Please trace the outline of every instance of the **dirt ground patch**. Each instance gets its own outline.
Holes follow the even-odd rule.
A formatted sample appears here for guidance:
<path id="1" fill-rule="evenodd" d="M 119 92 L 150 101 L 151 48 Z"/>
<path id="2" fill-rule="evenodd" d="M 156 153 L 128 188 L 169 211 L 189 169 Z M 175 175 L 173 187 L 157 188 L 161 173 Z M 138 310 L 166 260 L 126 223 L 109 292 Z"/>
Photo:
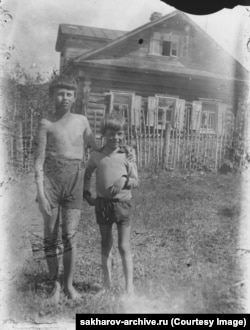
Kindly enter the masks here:
<path id="1" fill-rule="evenodd" d="M 63 321 L 74 321 L 76 313 L 245 313 L 245 278 L 240 265 L 239 233 L 242 195 L 241 184 L 241 175 L 225 175 L 172 172 L 162 172 L 157 174 L 141 173 L 141 181 L 140 188 L 134 191 L 135 203 L 131 241 L 134 264 L 134 280 L 137 296 L 131 301 L 124 300 L 123 291 L 124 282 L 121 263 L 117 248 L 116 228 L 114 228 L 113 275 L 113 288 L 109 294 L 103 294 L 100 290 L 102 283 L 102 277 L 100 251 L 100 236 L 95 220 L 93 208 L 84 203 L 79 231 L 75 285 L 84 297 L 81 303 L 71 302 L 62 296 L 58 306 L 50 306 L 44 302 L 49 290 L 46 265 L 43 257 L 42 242 L 42 221 L 35 202 L 35 189 L 33 179 L 30 175 L 12 184 L 5 192 L 6 200 L 5 215 L 8 220 L 6 230 L 8 235 L 7 243 L 12 252 L 8 270 L 14 277 L 7 282 L 11 288 L 7 304 L 11 322 L 30 322 L 34 324 Z"/>

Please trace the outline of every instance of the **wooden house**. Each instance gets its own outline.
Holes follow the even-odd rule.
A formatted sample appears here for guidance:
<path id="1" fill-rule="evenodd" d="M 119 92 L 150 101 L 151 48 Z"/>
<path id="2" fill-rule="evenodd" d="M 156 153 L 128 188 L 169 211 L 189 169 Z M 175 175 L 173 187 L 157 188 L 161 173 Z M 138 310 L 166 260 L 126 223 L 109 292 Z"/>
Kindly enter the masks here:
<path id="1" fill-rule="evenodd" d="M 164 138 L 164 131 L 167 127 L 171 127 L 170 138 L 176 138 L 179 145 L 185 140 L 187 144 L 182 146 L 178 157 L 170 167 L 174 166 L 177 161 L 181 161 L 181 155 L 189 149 L 189 159 L 196 146 L 192 143 L 199 135 L 199 142 L 204 135 L 209 136 L 219 149 L 218 139 L 231 135 L 237 114 L 239 101 L 247 87 L 248 71 L 185 14 L 179 11 L 175 11 L 164 16 L 156 12 L 151 15 L 149 22 L 129 32 L 92 27 L 63 24 L 59 26 L 56 49 L 60 54 L 60 72 L 72 75 L 78 79 L 78 89 L 76 107 L 76 112 L 86 114 L 94 130 L 98 136 L 100 120 L 105 113 L 115 111 L 121 112 L 127 119 L 129 126 L 131 142 L 133 138 L 147 136 L 153 140 Z M 218 149 L 213 157 L 214 166 L 218 167 Z"/>

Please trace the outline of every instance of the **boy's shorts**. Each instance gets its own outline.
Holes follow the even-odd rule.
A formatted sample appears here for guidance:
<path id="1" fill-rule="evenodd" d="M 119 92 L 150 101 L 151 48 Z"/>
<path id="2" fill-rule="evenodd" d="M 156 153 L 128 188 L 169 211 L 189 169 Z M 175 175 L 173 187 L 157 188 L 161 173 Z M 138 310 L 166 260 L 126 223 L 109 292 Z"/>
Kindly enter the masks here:
<path id="1" fill-rule="evenodd" d="M 70 160 L 62 158 L 57 158 L 51 157 L 45 159 L 44 168 L 44 189 L 46 197 L 50 204 L 51 208 L 55 208 L 59 206 L 59 205 L 66 208 L 77 209 L 82 209 L 84 169 L 83 162 L 79 160 Z"/>
<path id="2" fill-rule="evenodd" d="M 131 200 L 125 201 L 119 201 L 118 199 L 110 200 L 99 197 L 97 197 L 96 202 L 95 210 L 96 216 L 96 220 L 97 224 L 102 225 L 107 225 L 115 223 L 118 225 L 130 226 L 131 222 L 132 202 Z"/>

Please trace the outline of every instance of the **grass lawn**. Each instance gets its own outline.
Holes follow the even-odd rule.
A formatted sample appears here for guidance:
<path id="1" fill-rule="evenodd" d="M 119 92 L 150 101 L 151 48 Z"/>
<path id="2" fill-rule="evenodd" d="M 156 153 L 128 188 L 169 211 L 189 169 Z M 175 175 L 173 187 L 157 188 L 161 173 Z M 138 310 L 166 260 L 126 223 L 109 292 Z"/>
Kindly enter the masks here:
<path id="1" fill-rule="evenodd" d="M 9 305 L 13 321 L 29 321 L 39 323 L 66 320 L 75 320 L 75 313 L 244 313 L 244 278 L 239 263 L 239 233 L 241 206 L 241 175 L 206 174 L 176 172 L 140 173 L 141 183 L 139 189 L 134 190 L 135 203 L 131 241 L 134 265 L 134 281 L 136 292 L 136 297 L 129 301 L 124 298 L 124 281 L 120 258 L 117 248 L 117 234 L 114 226 L 113 277 L 113 287 L 110 293 L 106 294 L 99 290 L 102 284 L 102 277 L 100 247 L 100 236 L 95 220 L 93 208 L 85 204 L 80 225 L 78 243 L 78 253 L 75 280 L 75 286 L 82 294 L 83 298 L 82 302 L 73 302 L 62 296 L 58 306 L 49 305 L 46 300 L 50 287 L 47 277 L 47 270 L 42 251 L 42 222 L 34 201 L 34 182 L 28 177 L 18 186 L 19 197 L 15 206 L 25 223 L 33 253 L 25 262 L 9 298 Z M 27 191 L 27 185 L 32 188 Z M 12 221 L 18 221 L 15 216 Z"/>

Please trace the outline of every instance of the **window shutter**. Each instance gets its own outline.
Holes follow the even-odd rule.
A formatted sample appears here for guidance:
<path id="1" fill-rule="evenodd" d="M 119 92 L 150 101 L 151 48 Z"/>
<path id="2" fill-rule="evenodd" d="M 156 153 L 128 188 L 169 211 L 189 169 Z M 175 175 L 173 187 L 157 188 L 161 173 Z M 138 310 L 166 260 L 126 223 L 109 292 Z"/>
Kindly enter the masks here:
<path id="1" fill-rule="evenodd" d="M 176 102 L 176 107 L 174 115 L 175 120 L 174 121 L 173 127 L 177 128 L 181 130 L 183 129 L 184 124 L 185 106 L 185 100 L 181 99 L 177 99 Z"/>
<path id="2" fill-rule="evenodd" d="M 142 97 L 137 95 L 134 95 L 133 98 L 132 109 L 131 120 L 131 124 L 136 126 L 140 126 L 141 110 Z"/>
<path id="3" fill-rule="evenodd" d="M 160 55 L 161 52 L 160 41 L 156 40 L 153 40 L 152 43 L 152 50 L 151 54 L 156 55 Z"/>
<path id="4" fill-rule="evenodd" d="M 175 107 L 172 111 L 171 119 L 171 123 L 172 127 L 177 127 L 178 115 L 179 111 L 178 110 L 178 104 L 176 99 Z"/>
<path id="5" fill-rule="evenodd" d="M 191 129 L 195 130 L 199 130 L 200 128 L 201 119 L 202 103 L 201 101 L 193 101 L 192 104 L 192 110 L 191 125 Z"/>
<path id="6" fill-rule="evenodd" d="M 187 35 L 183 35 L 182 37 L 181 35 L 180 42 L 180 57 L 184 58 L 188 58 L 189 57 L 190 41 L 190 37 Z"/>
<path id="7" fill-rule="evenodd" d="M 114 94 L 112 93 L 108 94 L 106 94 L 105 98 L 105 102 L 107 111 L 105 112 L 110 113 L 113 111 L 113 106 Z"/>
<path id="8" fill-rule="evenodd" d="M 173 56 L 177 56 L 178 54 L 178 43 L 172 43 L 171 46 L 171 55 Z"/>
<path id="9" fill-rule="evenodd" d="M 226 110 L 225 118 L 225 122 L 226 126 L 232 127 L 230 126 L 232 126 L 234 122 L 234 118 L 233 107 L 229 105 L 227 105 Z"/>
<path id="10" fill-rule="evenodd" d="M 218 134 L 223 134 L 225 121 L 225 117 L 227 105 L 225 104 L 220 103 L 218 109 L 218 113 L 217 130 Z"/>
<path id="11" fill-rule="evenodd" d="M 178 35 L 171 35 L 171 41 L 172 45 L 171 47 L 172 51 L 172 55 L 174 55 L 173 52 L 174 51 L 177 56 L 178 49 L 178 45 L 179 39 Z"/>
<path id="12" fill-rule="evenodd" d="M 149 53 L 152 55 L 160 55 L 160 51 L 161 45 L 160 43 L 161 39 L 161 33 L 159 32 L 155 32 L 152 37 L 151 41 L 150 42 L 150 46 Z"/>
<path id="13" fill-rule="evenodd" d="M 155 97 L 148 97 L 148 108 L 147 121 L 147 125 L 152 126 L 154 126 L 156 122 L 156 118 L 158 105 L 158 99 Z"/>

